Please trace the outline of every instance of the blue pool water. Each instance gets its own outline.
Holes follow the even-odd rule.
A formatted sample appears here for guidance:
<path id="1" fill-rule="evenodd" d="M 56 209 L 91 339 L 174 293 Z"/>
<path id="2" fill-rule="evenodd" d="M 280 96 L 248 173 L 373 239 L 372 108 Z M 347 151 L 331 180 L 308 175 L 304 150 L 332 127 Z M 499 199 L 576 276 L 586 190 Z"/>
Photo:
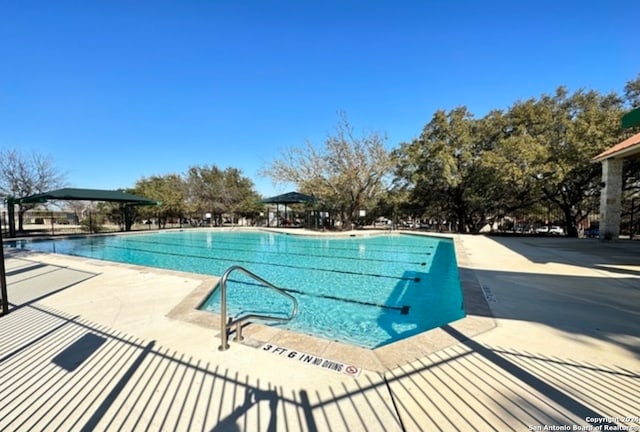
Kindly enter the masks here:
<path id="1" fill-rule="evenodd" d="M 295 296 L 299 302 L 299 314 L 292 322 L 277 325 L 299 332 L 369 348 L 375 348 L 457 320 L 465 316 L 454 248 L 452 240 L 415 235 L 391 234 L 350 237 L 315 237 L 251 231 L 209 231 L 194 230 L 119 236 L 85 237 L 47 241 L 20 241 L 15 246 L 36 250 L 219 276 L 231 265 L 240 265 Z M 250 313 L 288 315 L 291 309 L 291 301 L 265 288 L 238 272 L 233 272 L 227 285 L 229 316 L 238 316 Z M 220 301 L 217 288 L 202 305 L 201 309 L 218 312 Z"/>

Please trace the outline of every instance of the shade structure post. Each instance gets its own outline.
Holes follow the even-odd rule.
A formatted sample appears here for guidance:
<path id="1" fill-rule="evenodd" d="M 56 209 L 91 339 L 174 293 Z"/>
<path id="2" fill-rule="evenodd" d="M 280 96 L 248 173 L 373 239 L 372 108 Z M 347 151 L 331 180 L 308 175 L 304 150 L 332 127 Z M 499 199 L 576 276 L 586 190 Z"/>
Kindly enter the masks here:
<path id="1" fill-rule="evenodd" d="M 16 237 L 15 220 L 15 199 L 11 196 L 7 198 L 8 223 L 9 225 L 9 237 L 12 238 Z"/>
<path id="2" fill-rule="evenodd" d="M 6 273 L 4 252 L 4 248 L 2 232 L 2 221 L 0 216 L 0 316 L 7 314 L 9 312 L 8 305 L 8 296 L 6 278 Z"/>
<path id="3" fill-rule="evenodd" d="M 290 192 L 284 194 L 264 199 L 260 201 L 263 204 L 276 204 L 276 218 L 278 221 L 278 226 L 280 226 L 279 221 L 279 205 L 282 204 L 284 205 L 284 218 L 287 219 L 288 215 L 287 205 L 294 204 L 313 204 L 317 201 L 314 196 L 308 195 L 298 192 Z M 267 225 L 269 226 L 269 222 Z"/>

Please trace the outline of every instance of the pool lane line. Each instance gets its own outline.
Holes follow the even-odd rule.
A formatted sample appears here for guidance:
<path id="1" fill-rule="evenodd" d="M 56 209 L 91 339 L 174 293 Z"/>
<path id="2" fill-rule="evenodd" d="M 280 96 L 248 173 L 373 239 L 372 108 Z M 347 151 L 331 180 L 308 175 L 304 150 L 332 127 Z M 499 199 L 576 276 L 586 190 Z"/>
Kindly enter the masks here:
<path id="1" fill-rule="evenodd" d="M 324 294 L 320 294 L 305 292 L 300 290 L 278 286 L 278 288 L 290 293 L 292 293 L 314 297 L 334 300 L 348 303 L 352 303 L 375 307 L 400 311 L 400 315 L 407 315 L 411 307 L 407 305 L 401 306 L 393 306 L 377 303 L 370 302 Z M 243 281 L 231 279 L 228 281 L 246 285 L 258 286 L 262 287 L 263 285 L 253 282 L 245 282 Z"/>
<path id="2" fill-rule="evenodd" d="M 189 244 L 178 244 L 167 242 L 160 242 L 136 239 L 131 238 L 126 240 L 127 243 L 133 243 L 154 244 L 189 248 L 191 247 L 199 249 L 212 250 L 210 247 L 203 246 L 197 242 L 189 242 Z M 313 254 L 302 252 L 285 252 L 286 254 L 293 255 L 333 258 L 356 260 L 361 260 L 385 262 L 389 262 L 389 259 L 375 258 L 365 258 L 349 256 L 340 256 Z M 218 242 L 212 246 L 217 250 L 236 251 L 246 251 L 246 248 L 216 247 L 222 243 L 223 245 L 236 244 L 240 245 L 244 244 L 249 245 L 256 245 L 255 243 L 245 242 Z M 398 263 L 422 265 L 422 263 L 413 261 L 393 261 Z M 281 251 L 260 250 L 255 252 L 277 254 L 281 254 Z M 433 253 L 424 251 L 420 253 L 414 252 L 408 252 L 412 255 L 430 255 Z M 344 248 L 340 250 L 352 252 L 361 253 L 356 249 L 348 249 Z M 389 253 L 389 251 L 378 250 L 372 252 L 379 253 Z M 390 253 L 408 253 L 405 251 L 399 252 L 393 251 Z M 298 248 L 301 249 L 313 249 L 311 248 Z M 333 248 L 322 248 L 331 250 Z"/>
<path id="3" fill-rule="evenodd" d="M 394 251 L 402 251 L 403 253 L 420 255 L 424 253 L 423 249 L 434 249 L 435 245 L 405 245 L 401 246 L 395 245 L 390 245 L 387 249 L 378 247 L 369 250 L 376 252 L 385 253 L 390 249 Z M 212 241 L 215 243 L 240 244 L 256 244 L 252 241 L 234 240 L 230 241 L 221 237 L 222 233 L 215 233 Z M 329 238 L 325 239 L 321 237 L 313 237 L 311 238 L 298 238 L 301 240 L 312 241 L 310 240 L 327 241 L 331 240 L 340 241 L 341 239 L 334 238 L 330 239 Z M 350 247 L 344 247 L 328 246 L 327 249 L 335 250 L 356 251 L 357 249 Z M 138 234 L 141 236 L 153 236 L 158 235 L 171 236 L 171 233 L 157 233 L 155 234 Z M 313 249 L 313 247 L 309 247 L 298 243 L 292 246 L 301 249 Z M 189 238 L 188 240 L 193 243 L 199 242 L 203 239 L 195 239 Z M 296 235 L 290 234 L 286 234 L 274 233 L 283 236 L 291 237 Z M 416 251 L 409 251 L 406 249 L 413 249 Z M 130 238 L 134 241 L 133 237 Z"/>
<path id="4" fill-rule="evenodd" d="M 317 267 L 306 267 L 280 263 L 272 263 L 248 260 L 232 259 L 214 256 L 188 255 L 163 251 L 153 251 L 142 249 L 110 245 L 102 245 L 106 248 L 120 249 L 140 252 L 154 254 L 202 259 L 209 260 L 215 259 L 221 261 L 227 261 L 235 264 L 242 263 L 291 268 L 301 270 L 308 270 L 355 275 L 360 276 L 364 276 L 384 278 L 417 282 L 421 280 L 419 277 L 411 278 L 409 277 L 393 276 L 371 273 L 364 273 L 342 270 L 336 270 Z"/>
<path id="5" fill-rule="evenodd" d="M 314 294 L 308 293 L 298 290 L 287 288 L 281 288 L 284 290 L 293 293 L 310 296 L 340 301 L 348 303 L 352 303 L 375 307 L 400 311 L 400 315 L 408 315 L 411 306 L 406 305 L 402 306 L 391 306 L 377 303 L 362 301 L 360 300 L 350 299 L 334 296 L 323 294 Z"/>
<path id="6" fill-rule="evenodd" d="M 295 255 L 299 256 L 338 259 L 377 262 L 382 262 L 386 263 L 390 262 L 404 264 L 426 266 L 427 262 L 421 262 L 383 259 L 379 258 L 364 258 L 358 257 L 336 256 L 316 254 L 311 254 L 299 252 L 283 252 L 287 255 Z M 247 252 L 247 249 L 223 247 L 217 247 L 211 248 L 200 245 L 188 245 L 176 244 L 168 242 L 160 242 L 143 240 L 127 239 L 126 243 L 138 243 L 165 246 L 170 246 L 180 248 L 192 248 L 210 251 L 215 251 L 219 250 L 224 251 L 234 251 Z M 283 255 L 281 251 L 262 250 L 254 252 L 276 255 Z M 424 255 L 431 255 L 431 252 L 425 252 Z"/>

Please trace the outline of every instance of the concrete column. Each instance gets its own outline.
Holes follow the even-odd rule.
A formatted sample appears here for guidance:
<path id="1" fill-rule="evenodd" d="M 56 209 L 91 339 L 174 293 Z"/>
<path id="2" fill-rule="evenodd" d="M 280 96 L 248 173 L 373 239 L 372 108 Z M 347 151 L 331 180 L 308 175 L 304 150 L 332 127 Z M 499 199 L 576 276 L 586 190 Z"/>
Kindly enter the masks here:
<path id="1" fill-rule="evenodd" d="M 600 207 L 599 239 L 617 240 L 620 234 L 621 212 L 622 182 L 622 175 L 623 159 L 606 159 L 602 161 L 602 179 L 604 186 L 601 192 Z"/>

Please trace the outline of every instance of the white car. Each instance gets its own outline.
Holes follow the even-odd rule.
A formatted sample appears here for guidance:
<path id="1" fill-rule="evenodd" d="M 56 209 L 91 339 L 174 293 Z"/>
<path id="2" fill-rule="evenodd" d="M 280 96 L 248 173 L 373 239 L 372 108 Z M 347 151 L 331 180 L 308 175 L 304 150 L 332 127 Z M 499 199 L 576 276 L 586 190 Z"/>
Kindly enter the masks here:
<path id="1" fill-rule="evenodd" d="M 534 231 L 538 234 L 548 234 L 549 232 L 549 226 L 543 226 L 538 228 Z"/>
<path id="2" fill-rule="evenodd" d="M 549 229 L 549 234 L 556 235 L 564 235 L 564 231 L 562 227 L 558 226 L 551 226 Z"/>
<path id="3" fill-rule="evenodd" d="M 558 226 L 543 226 L 536 229 L 535 232 L 538 234 L 561 235 L 564 235 L 564 231 L 562 227 Z"/>

